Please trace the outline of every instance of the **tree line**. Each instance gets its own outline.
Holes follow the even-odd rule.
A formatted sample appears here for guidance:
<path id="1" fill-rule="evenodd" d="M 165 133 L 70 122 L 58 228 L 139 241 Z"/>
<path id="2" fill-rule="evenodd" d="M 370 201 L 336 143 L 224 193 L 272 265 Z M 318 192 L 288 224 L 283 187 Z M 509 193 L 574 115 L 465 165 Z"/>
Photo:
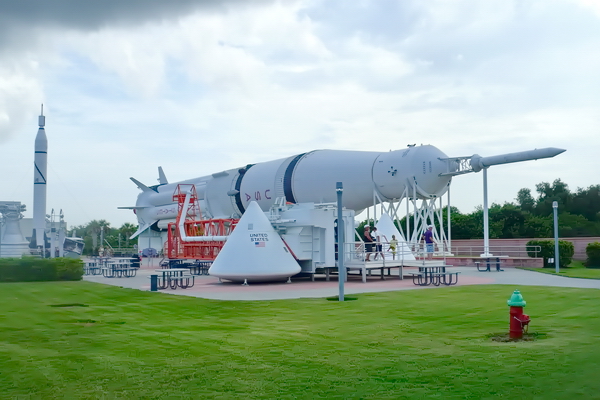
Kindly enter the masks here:
<path id="1" fill-rule="evenodd" d="M 68 232 L 68 236 L 74 236 L 82 238 L 85 244 L 83 255 L 97 255 L 101 246 L 103 249 L 127 249 L 132 250 L 134 244 L 137 244 L 137 239 L 130 240 L 131 235 L 137 231 L 137 225 L 130 223 L 125 223 L 119 228 L 113 228 L 107 220 L 94 220 L 86 224 L 72 227 Z"/>
<path id="2" fill-rule="evenodd" d="M 549 238 L 554 236 L 554 223 L 552 202 L 556 201 L 558 205 L 558 224 L 560 237 L 581 237 L 600 236 L 600 185 L 593 185 L 585 189 L 579 188 L 574 192 L 570 191 L 567 184 L 557 178 L 553 183 L 543 182 L 536 185 L 536 196 L 527 188 L 520 189 L 514 202 L 507 202 L 502 205 L 494 203 L 489 208 L 489 226 L 490 238 L 508 239 L 513 238 Z M 461 213 L 456 207 L 451 207 L 451 238 L 456 239 L 470 239 L 483 237 L 483 206 L 478 206 L 474 212 L 466 214 Z M 401 225 L 405 226 L 404 218 Z"/>

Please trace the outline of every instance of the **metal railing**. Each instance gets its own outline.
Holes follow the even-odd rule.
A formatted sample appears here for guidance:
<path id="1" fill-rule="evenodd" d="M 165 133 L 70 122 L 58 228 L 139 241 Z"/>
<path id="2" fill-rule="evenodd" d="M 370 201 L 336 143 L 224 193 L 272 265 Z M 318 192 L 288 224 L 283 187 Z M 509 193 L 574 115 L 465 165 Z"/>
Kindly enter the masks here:
<path id="1" fill-rule="evenodd" d="M 536 259 L 541 251 L 541 246 L 538 245 L 534 246 L 501 246 L 489 246 L 489 252 L 492 254 L 513 257 L 529 258 L 529 252 L 533 252 Z M 451 253 L 456 257 L 466 256 L 467 257 L 478 257 L 484 253 L 484 245 L 475 245 L 473 246 L 452 246 Z"/>
<path id="2" fill-rule="evenodd" d="M 405 251 L 404 249 L 411 248 L 409 242 L 400 242 L 399 240 L 395 253 L 389 250 L 389 242 L 372 242 L 373 248 L 373 252 L 371 250 L 369 259 L 372 261 L 380 261 L 385 268 L 387 262 L 393 261 L 396 262 L 400 261 L 403 262 L 408 254 L 414 255 L 416 259 L 416 254 L 409 251 Z M 348 266 L 364 266 L 366 262 L 367 256 L 366 246 L 364 242 L 360 241 L 354 242 L 346 242 L 344 245 L 344 249 L 343 253 L 344 257 L 344 263 Z M 377 251 L 377 244 L 382 246 L 381 251 Z"/>
<path id="3" fill-rule="evenodd" d="M 371 253 L 370 260 L 375 260 L 375 256 L 381 256 L 376 250 L 377 243 L 383 246 L 382 251 L 384 255 L 383 259 L 379 259 L 385 267 L 386 261 L 395 260 L 399 260 L 404 261 L 406 254 L 404 254 L 403 249 L 409 249 L 412 255 L 418 260 L 426 261 L 429 254 L 424 243 L 414 244 L 407 242 L 399 242 L 396 251 L 395 259 L 389 250 L 389 242 L 373 242 L 374 249 Z M 484 245 L 464 246 L 454 246 L 448 249 L 443 245 L 435 243 L 433 255 L 437 260 L 441 257 L 445 260 L 448 256 L 457 257 L 480 257 L 484 252 Z M 536 245 L 534 246 L 489 246 L 489 252 L 495 256 L 505 256 L 519 258 L 530 258 L 529 253 L 534 253 L 533 258 L 538 258 L 541 251 L 541 246 Z M 345 263 L 355 265 L 364 264 L 367 257 L 366 247 L 365 243 L 361 241 L 345 243 L 344 248 Z"/>

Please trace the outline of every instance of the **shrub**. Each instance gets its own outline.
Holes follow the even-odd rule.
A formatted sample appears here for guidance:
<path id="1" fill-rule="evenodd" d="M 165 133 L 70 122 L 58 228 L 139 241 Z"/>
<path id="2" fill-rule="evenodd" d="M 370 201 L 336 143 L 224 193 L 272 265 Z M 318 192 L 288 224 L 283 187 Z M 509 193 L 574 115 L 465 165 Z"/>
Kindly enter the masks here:
<path id="1" fill-rule="evenodd" d="M 544 261 L 544 268 L 554 267 L 555 263 L 549 264 L 548 259 L 555 257 L 555 242 L 552 240 L 532 240 L 527 243 L 527 246 L 540 246 L 541 250 L 537 255 L 539 257 L 543 257 Z M 561 240 L 558 241 L 559 247 L 559 266 L 566 267 L 571 263 L 574 252 L 574 246 L 572 242 Z M 528 254 L 531 258 L 536 256 L 534 251 L 528 249 Z"/>
<path id="2" fill-rule="evenodd" d="M 80 280 L 83 275 L 83 262 L 79 259 L 65 258 L 43 259 L 31 257 L 25 257 L 21 258 L 4 258 L 0 259 L 0 282 L 17 282 L 40 281 L 73 280 Z"/>
<path id="3" fill-rule="evenodd" d="M 64 280 L 62 281 L 71 280 L 81 280 L 84 272 L 83 269 L 83 264 L 82 260 L 74 258 L 66 258 L 55 258 L 50 260 L 54 267 L 56 274 L 56 280 Z"/>
<path id="4" fill-rule="evenodd" d="M 600 242 L 594 242 L 592 243 L 588 243 L 586 250 L 587 259 L 585 264 L 589 268 L 600 268 Z"/>

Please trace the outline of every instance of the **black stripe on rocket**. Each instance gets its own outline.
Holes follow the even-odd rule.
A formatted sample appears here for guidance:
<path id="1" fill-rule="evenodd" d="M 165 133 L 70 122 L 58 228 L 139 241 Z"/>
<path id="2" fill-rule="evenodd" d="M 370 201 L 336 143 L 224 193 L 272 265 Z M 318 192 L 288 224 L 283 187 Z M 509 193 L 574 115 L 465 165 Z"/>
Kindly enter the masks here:
<path id="1" fill-rule="evenodd" d="M 35 184 L 47 184 L 45 176 L 43 175 L 37 165 L 36 163 L 35 165 L 35 169 L 37 172 L 37 174 L 35 174 L 40 176 L 42 180 L 41 183 L 36 175 L 34 185 Z"/>
<path id="2" fill-rule="evenodd" d="M 242 168 L 238 170 L 239 174 L 235 185 L 235 189 L 237 192 L 235 196 L 235 202 L 241 215 L 245 212 L 245 208 L 243 205 L 240 191 L 243 178 L 245 174 L 254 164 L 249 164 L 244 168 Z"/>
<path id="3" fill-rule="evenodd" d="M 296 156 L 290 163 L 286 169 L 284 176 L 283 187 L 284 185 L 284 194 L 287 202 L 293 203 L 293 204 L 297 203 L 293 193 L 292 182 L 293 173 L 296 166 L 299 161 L 303 156 L 308 153 L 303 153 Z"/>

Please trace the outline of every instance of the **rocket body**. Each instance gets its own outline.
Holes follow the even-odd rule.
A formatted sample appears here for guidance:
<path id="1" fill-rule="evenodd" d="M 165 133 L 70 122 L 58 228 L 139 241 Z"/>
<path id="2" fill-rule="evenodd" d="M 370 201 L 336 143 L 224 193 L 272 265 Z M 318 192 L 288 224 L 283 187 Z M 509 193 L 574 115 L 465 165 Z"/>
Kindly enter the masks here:
<path id="1" fill-rule="evenodd" d="M 47 162 L 47 157 L 48 143 L 44 127 L 45 125 L 45 118 L 42 114 L 39 118 L 39 127 L 35 141 L 34 172 L 33 227 L 34 238 L 37 246 L 44 246 L 44 239 L 46 207 Z"/>
<path id="2" fill-rule="evenodd" d="M 253 200 L 264 211 L 268 211 L 279 197 L 290 203 L 336 203 L 336 182 L 343 182 L 344 188 L 345 207 L 358 213 L 374 204 L 376 194 L 384 201 L 408 197 L 421 199 L 439 197 L 447 191 L 451 176 L 439 176 L 448 170 L 448 165 L 444 160 L 447 156 L 434 146 L 425 145 L 387 152 L 348 151 L 336 150 L 317 150 L 272 161 L 254 164 L 180 182 L 142 188 L 143 192 L 139 194 L 135 208 L 140 226 L 138 233 L 153 225 L 164 230 L 177 216 L 177 206 L 173 200 L 173 194 L 178 184 L 195 184 L 203 216 L 214 218 L 239 218 Z"/>

